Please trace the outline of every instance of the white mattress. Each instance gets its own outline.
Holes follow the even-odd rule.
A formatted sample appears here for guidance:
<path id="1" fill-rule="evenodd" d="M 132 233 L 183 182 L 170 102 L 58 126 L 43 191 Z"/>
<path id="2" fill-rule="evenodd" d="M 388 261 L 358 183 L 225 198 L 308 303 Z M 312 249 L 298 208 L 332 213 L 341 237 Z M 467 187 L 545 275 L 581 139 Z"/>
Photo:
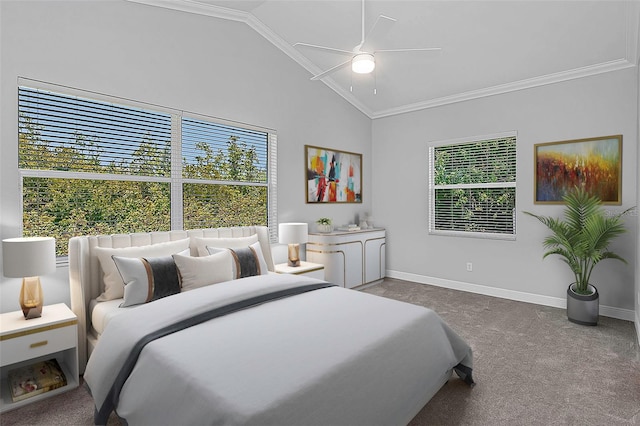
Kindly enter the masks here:
<path id="1" fill-rule="evenodd" d="M 98 336 L 102 334 L 110 320 L 116 316 L 130 309 L 131 307 L 120 308 L 120 304 L 125 300 L 121 298 L 121 299 L 99 302 L 94 299 L 91 300 L 89 306 L 91 318 L 91 322 L 94 333 Z"/>

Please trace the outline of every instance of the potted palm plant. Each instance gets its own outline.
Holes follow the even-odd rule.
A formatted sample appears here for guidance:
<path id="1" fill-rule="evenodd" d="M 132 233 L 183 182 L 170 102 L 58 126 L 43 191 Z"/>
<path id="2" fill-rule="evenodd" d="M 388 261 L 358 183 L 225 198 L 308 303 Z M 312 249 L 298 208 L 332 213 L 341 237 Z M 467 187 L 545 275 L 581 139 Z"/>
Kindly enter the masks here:
<path id="1" fill-rule="evenodd" d="M 609 245 L 613 239 L 626 231 L 622 218 L 630 209 L 615 215 L 607 214 L 602 207 L 599 198 L 595 196 L 590 196 L 583 188 L 577 188 L 563 197 L 566 207 L 564 214 L 564 219 L 560 219 L 538 215 L 528 212 L 523 212 L 536 218 L 550 229 L 552 233 L 544 239 L 543 245 L 546 250 L 542 258 L 555 254 L 561 256 L 562 260 L 568 264 L 575 277 L 575 282 L 570 284 L 567 290 L 567 315 L 570 322 L 586 325 L 597 325 L 599 310 L 599 295 L 597 289 L 590 280 L 593 269 L 601 261 L 605 259 L 616 259 L 626 263 L 625 259 L 609 250 Z"/>

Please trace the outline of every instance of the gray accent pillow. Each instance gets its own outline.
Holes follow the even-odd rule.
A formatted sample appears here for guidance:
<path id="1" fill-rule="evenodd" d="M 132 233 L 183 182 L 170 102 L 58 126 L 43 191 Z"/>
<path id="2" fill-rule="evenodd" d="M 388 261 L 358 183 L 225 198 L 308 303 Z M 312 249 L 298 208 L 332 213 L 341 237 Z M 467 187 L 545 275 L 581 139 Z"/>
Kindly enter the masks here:
<path id="1" fill-rule="evenodd" d="M 184 251 L 189 248 L 190 238 L 179 240 L 142 246 L 137 246 L 118 248 L 95 247 L 93 250 L 98 259 L 103 272 L 104 292 L 98 296 L 97 301 L 104 301 L 118 299 L 123 297 L 124 283 L 113 260 L 113 256 L 133 258 L 144 257 L 152 257 L 167 256 Z"/>
<path id="2" fill-rule="evenodd" d="M 166 256 L 151 258 L 134 258 L 113 256 L 113 260 L 125 284 L 124 289 L 124 301 L 119 307 L 124 307 L 147 303 L 161 298 L 175 294 L 180 292 L 180 284 L 176 265 L 172 256 Z"/>
<path id="3" fill-rule="evenodd" d="M 206 246 L 206 248 L 209 254 L 214 254 L 227 251 L 230 252 L 233 258 L 233 278 L 242 278 L 250 276 L 268 274 L 268 268 L 259 242 L 256 242 L 245 247 L 221 248 Z"/>

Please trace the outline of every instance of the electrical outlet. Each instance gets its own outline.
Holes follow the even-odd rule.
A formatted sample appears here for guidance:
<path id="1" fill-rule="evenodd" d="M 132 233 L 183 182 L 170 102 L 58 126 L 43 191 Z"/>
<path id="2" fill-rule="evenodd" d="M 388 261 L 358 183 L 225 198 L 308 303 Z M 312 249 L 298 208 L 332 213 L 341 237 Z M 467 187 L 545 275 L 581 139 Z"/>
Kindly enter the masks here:
<path id="1" fill-rule="evenodd" d="M 471 262 L 467 262 L 466 265 L 466 270 L 470 272 L 473 270 L 473 266 Z"/>

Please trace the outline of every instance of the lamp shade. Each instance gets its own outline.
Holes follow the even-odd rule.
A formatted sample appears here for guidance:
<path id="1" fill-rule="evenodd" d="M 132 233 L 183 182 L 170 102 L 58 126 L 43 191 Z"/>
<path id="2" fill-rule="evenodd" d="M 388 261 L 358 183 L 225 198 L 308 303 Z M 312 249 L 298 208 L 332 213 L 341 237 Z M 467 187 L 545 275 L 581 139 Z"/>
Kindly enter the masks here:
<path id="1" fill-rule="evenodd" d="M 279 226 L 279 242 L 282 244 L 297 244 L 306 243 L 308 240 L 308 223 L 280 223 Z"/>
<path id="2" fill-rule="evenodd" d="M 17 278 L 32 277 L 49 274 L 55 271 L 56 267 L 55 239 L 50 237 L 21 237 L 17 238 L 4 239 L 2 242 L 3 270 L 3 275 L 10 278 Z"/>
<path id="3" fill-rule="evenodd" d="M 356 73 L 363 74 L 371 73 L 375 69 L 375 64 L 374 55 L 367 53 L 361 53 L 352 58 L 352 71 Z"/>

